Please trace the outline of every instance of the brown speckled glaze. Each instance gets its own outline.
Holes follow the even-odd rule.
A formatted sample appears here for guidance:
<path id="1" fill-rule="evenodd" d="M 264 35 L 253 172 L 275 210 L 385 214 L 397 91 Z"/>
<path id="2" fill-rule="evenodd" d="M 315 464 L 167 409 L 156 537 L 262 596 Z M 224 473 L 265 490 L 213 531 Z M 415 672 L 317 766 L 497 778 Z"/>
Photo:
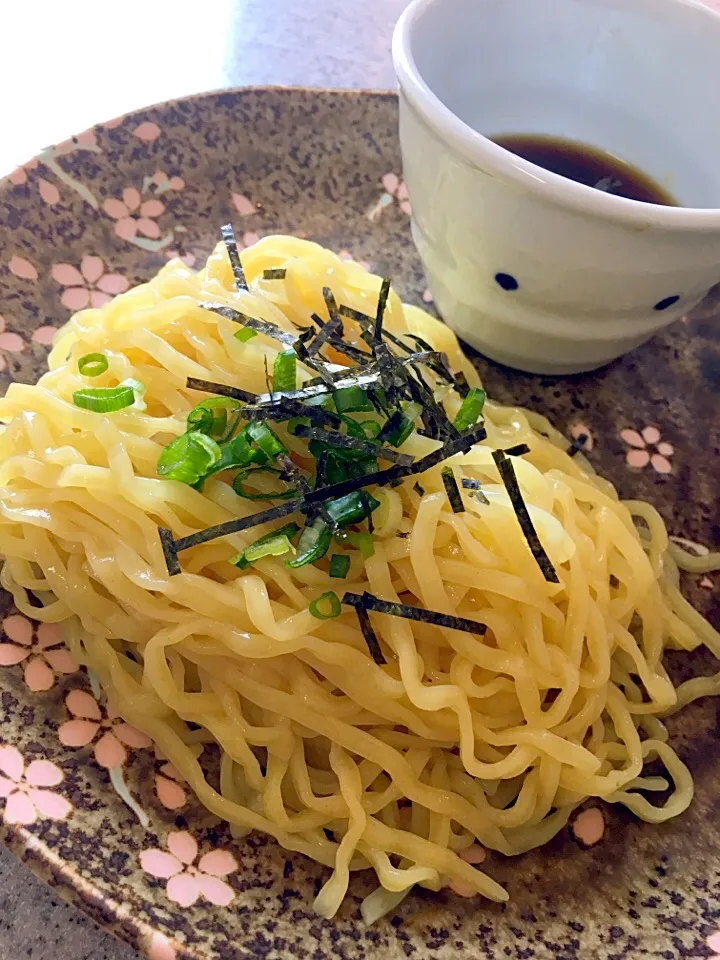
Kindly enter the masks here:
<path id="1" fill-rule="evenodd" d="M 6 619 L 3 646 L 15 642 L 23 662 L 0 666 L 0 770 L 15 769 L 2 794 L 21 794 L 21 782 L 42 780 L 53 800 L 35 807 L 31 824 L 9 823 L 10 800 L 2 801 L 4 839 L 36 872 L 104 924 L 156 960 L 179 957 L 286 958 L 305 960 L 423 957 L 554 958 L 654 958 L 707 957 L 720 950 L 720 843 L 720 747 L 716 702 L 701 701 L 670 722 L 672 735 L 695 777 L 698 794 L 682 819 L 660 826 L 641 824 L 621 809 L 605 810 L 605 838 L 588 850 L 565 831 L 544 849 L 513 860 L 490 856 L 486 867 L 511 893 L 506 906 L 421 891 L 406 899 L 395 915 L 368 929 L 359 920 L 358 904 L 369 888 L 369 876 L 357 876 L 339 916 L 331 923 L 313 915 L 310 905 L 325 870 L 260 835 L 235 843 L 222 823 L 200 810 L 150 748 L 128 745 L 120 770 L 148 825 L 111 788 L 106 754 L 95 739 L 82 748 L 63 746 L 63 725 L 79 713 L 77 690 L 90 693 L 89 677 L 50 655 L 52 636 L 31 635 L 26 621 Z M 424 278 L 410 238 L 407 199 L 400 179 L 396 98 L 389 94 L 249 88 L 171 103 L 113 121 L 47 152 L 0 185 L 0 343 L 3 390 L 11 379 L 33 382 L 44 369 L 50 326 L 62 325 L 72 306 L 150 277 L 174 251 L 199 263 L 217 241 L 219 225 L 231 219 L 245 243 L 272 231 L 302 234 L 368 263 L 411 302 L 427 303 Z M 648 498 L 662 512 L 672 534 L 715 549 L 720 546 L 720 519 L 716 502 L 720 412 L 720 326 L 711 305 L 602 372 L 562 380 L 511 372 L 473 356 L 494 398 L 537 408 L 570 435 L 590 429 L 593 443 L 590 459 L 628 497 Z M 229 853 L 223 874 L 229 906 L 213 905 L 201 894 L 194 906 L 179 906 L 140 856 L 152 848 L 166 850 L 171 835 L 194 836 L 200 857 L 212 848 Z M 716 578 L 687 577 L 684 589 L 696 606 L 717 623 L 720 612 Z M 697 654 L 693 669 L 713 670 L 709 659 Z M 7 597 L 1 615 L 13 615 Z M 672 658 L 681 671 L 686 655 Z"/>

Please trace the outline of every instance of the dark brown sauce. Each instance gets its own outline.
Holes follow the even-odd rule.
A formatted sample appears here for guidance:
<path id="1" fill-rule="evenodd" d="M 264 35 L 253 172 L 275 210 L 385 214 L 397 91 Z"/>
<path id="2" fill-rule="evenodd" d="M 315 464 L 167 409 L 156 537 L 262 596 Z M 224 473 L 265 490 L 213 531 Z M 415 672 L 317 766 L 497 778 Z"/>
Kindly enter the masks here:
<path id="1" fill-rule="evenodd" d="M 625 198 L 659 205 L 678 206 L 677 201 L 651 177 L 615 156 L 588 144 L 559 137 L 527 134 L 510 134 L 490 137 L 495 143 L 520 157 L 554 173 L 590 187 Z"/>

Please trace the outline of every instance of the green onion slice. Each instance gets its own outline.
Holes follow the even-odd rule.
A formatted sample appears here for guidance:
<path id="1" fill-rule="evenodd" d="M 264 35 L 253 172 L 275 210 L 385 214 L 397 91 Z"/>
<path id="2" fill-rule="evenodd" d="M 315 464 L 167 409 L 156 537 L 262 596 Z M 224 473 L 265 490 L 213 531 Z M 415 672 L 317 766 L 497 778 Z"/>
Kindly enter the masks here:
<path id="1" fill-rule="evenodd" d="M 351 564 L 350 556 L 342 554 L 332 554 L 329 566 L 329 576 L 332 578 L 346 578 Z"/>
<path id="2" fill-rule="evenodd" d="M 350 544 L 359 550 L 364 559 L 370 559 L 375 553 L 373 539 L 371 534 L 367 532 L 350 532 L 347 537 Z"/>
<path id="3" fill-rule="evenodd" d="M 333 394 L 333 398 L 337 412 L 341 414 L 344 413 L 355 412 L 372 411 L 374 407 L 368 396 L 366 391 L 360 387 L 354 386 L 338 389 Z"/>
<path id="4" fill-rule="evenodd" d="M 325 508 L 330 517 L 341 526 L 346 526 L 362 521 L 380 506 L 380 502 L 365 491 L 360 490 L 326 502 Z"/>
<path id="5" fill-rule="evenodd" d="M 188 431 L 199 431 L 221 442 L 229 438 L 236 428 L 239 418 L 240 406 L 230 398 L 222 397 L 213 397 L 203 401 L 190 411 L 187 418 L 187 425 Z"/>
<path id="6" fill-rule="evenodd" d="M 250 340 L 258 335 L 256 330 L 254 330 L 248 327 L 243 327 L 234 333 L 234 337 L 239 341 L 244 343 Z"/>
<path id="7" fill-rule="evenodd" d="M 312 524 L 305 526 L 298 543 L 298 556 L 293 560 L 286 561 L 287 567 L 298 568 L 321 559 L 328 552 L 332 539 L 331 530 L 324 520 L 318 518 Z"/>
<path id="8" fill-rule="evenodd" d="M 289 549 L 295 549 L 289 542 L 299 531 L 299 527 L 296 523 L 292 522 L 268 533 L 259 538 L 243 551 L 231 559 L 231 563 L 241 569 L 247 568 L 250 564 L 250 556 L 258 559 L 267 555 L 283 555 L 274 551 L 279 549 L 280 545 L 274 542 L 283 539 L 288 541 Z M 266 553 L 261 550 L 266 544 L 273 544 L 272 549 Z"/>
<path id="9" fill-rule="evenodd" d="M 277 436 L 263 421 L 249 423 L 243 432 L 247 437 L 251 439 L 264 454 L 268 457 L 273 458 L 286 451 L 286 449 Z"/>
<path id="10" fill-rule="evenodd" d="M 201 432 L 191 432 L 178 437 L 165 447 L 158 460 L 157 471 L 159 476 L 193 485 L 208 475 L 221 457 L 221 447 L 213 440 Z"/>
<path id="11" fill-rule="evenodd" d="M 73 401 L 75 405 L 81 408 L 100 413 L 114 412 L 133 405 L 135 401 L 135 393 L 131 386 L 124 385 L 113 387 L 102 387 L 81 389 L 73 393 Z"/>
<path id="12" fill-rule="evenodd" d="M 486 395 L 485 391 L 479 388 L 471 388 L 464 398 L 460 408 L 453 421 L 453 425 L 459 432 L 463 433 L 475 426 L 484 406 Z"/>
<path id="13" fill-rule="evenodd" d="M 296 389 L 296 379 L 297 355 L 294 350 L 286 350 L 278 353 L 275 359 L 273 367 L 273 391 L 290 391 Z"/>
<path id="14" fill-rule="evenodd" d="M 310 613 L 316 618 L 320 620 L 325 620 L 334 618 L 340 615 L 342 607 L 339 599 L 334 591 L 327 591 L 319 597 L 312 601 L 309 606 Z"/>
<path id="15" fill-rule="evenodd" d="M 283 490 L 258 493 L 251 493 L 245 487 L 244 482 L 250 475 L 258 473 L 269 473 L 278 476 L 282 476 L 282 471 L 277 469 L 265 466 L 244 469 L 237 474 L 233 482 L 233 488 L 238 495 L 249 500 L 271 500 L 276 499 L 280 500 L 289 499 L 297 495 L 298 491 L 294 488 L 287 488 Z"/>
<path id="16" fill-rule="evenodd" d="M 78 361 L 78 369 L 81 375 L 89 377 L 95 377 L 100 375 L 107 371 L 109 364 L 107 357 L 101 353 L 91 353 L 81 357 Z"/>

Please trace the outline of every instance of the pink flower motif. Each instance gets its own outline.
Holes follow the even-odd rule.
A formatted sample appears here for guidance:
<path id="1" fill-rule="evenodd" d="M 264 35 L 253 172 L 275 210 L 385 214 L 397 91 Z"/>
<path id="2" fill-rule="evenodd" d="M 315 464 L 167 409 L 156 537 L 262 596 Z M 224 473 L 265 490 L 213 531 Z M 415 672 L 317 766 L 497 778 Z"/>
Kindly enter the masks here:
<path id="1" fill-rule="evenodd" d="M 240 250 L 241 250 L 253 245 L 259 241 L 260 237 L 256 232 L 244 232 L 238 246 Z"/>
<path id="2" fill-rule="evenodd" d="M 39 819 L 63 820 L 72 812 L 72 806 L 66 799 L 48 788 L 56 786 L 63 781 L 63 772 L 53 763 L 46 760 L 33 760 L 25 768 L 25 762 L 20 752 L 14 746 L 4 745 L 0 747 L 0 796 L 6 799 L 3 815 L 5 823 L 29 826 Z"/>
<path id="3" fill-rule="evenodd" d="M 709 949 L 713 951 L 713 956 L 709 957 L 708 960 L 720 960 L 720 929 L 706 938 L 706 944 Z"/>
<path id="4" fill-rule="evenodd" d="M 79 134 L 73 136 L 55 146 L 53 150 L 54 157 L 64 156 L 82 150 L 93 152 L 102 152 L 97 144 L 96 136 L 92 130 L 86 130 Z"/>
<path id="5" fill-rule="evenodd" d="M 582 448 L 584 452 L 592 451 L 595 445 L 594 435 L 588 426 L 581 421 L 572 425 L 569 432 L 571 437 L 575 440 L 580 441 L 584 438 Z"/>
<path id="6" fill-rule="evenodd" d="M 145 121 L 136 127 L 133 131 L 134 135 L 140 139 L 147 142 L 151 142 L 158 138 L 161 132 L 161 130 L 157 123 L 150 121 Z"/>
<path id="7" fill-rule="evenodd" d="M 166 809 L 177 810 L 183 807 L 187 802 L 187 793 L 181 784 L 187 783 L 184 778 L 173 764 L 166 761 L 160 766 L 159 771 L 155 776 L 155 788 L 157 796 L 160 802 Z M 165 760 L 164 756 L 156 749 L 156 755 L 159 760 Z"/>
<path id="8" fill-rule="evenodd" d="M 150 239 L 159 239 L 162 233 L 155 219 L 165 211 L 165 206 L 161 201 L 155 198 L 143 201 L 140 192 L 134 187 L 123 189 L 122 200 L 108 197 L 103 204 L 103 208 L 108 215 L 115 220 L 115 232 L 118 237 L 129 241 L 139 233 Z"/>
<path id="9" fill-rule="evenodd" d="M 128 289 L 129 284 L 126 278 L 118 274 L 106 273 L 103 261 L 99 256 L 86 255 L 82 259 L 79 270 L 73 265 L 66 263 L 57 263 L 52 266 L 51 273 L 53 279 L 65 288 L 61 296 L 61 301 L 69 310 L 80 310 L 90 305 L 97 308 L 109 301 L 112 297 Z"/>
<path id="10" fill-rule="evenodd" d="M 422 296 L 422 300 L 426 303 L 433 303 L 434 299 L 431 290 L 428 288 L 423 291 Z"/>
<path id="11" fill-rule="evenodd" d="M 197 260 L 196 256 L 191 253 L 182 253 L 179 249 L 166 250 L 166 255 L 168 259 L 173 259 L 178 258 L 189 268 L 193 267 Z"/>
<path id="12" fill-rule="evenodd" d="M 182 177 L 178 176 L 169 177 L 164 171 L 157 170 L 152 177 L 146 181 L 146 186 L 154 188 L 152 192 L 157 196 L 161 195 L 169 190 L 178 191 L 184 190 L 185 182 Z M 145 185 L 142 191 L 145 192 Z"/>
<path id="13" fill-rule="evenodd" d="M 155 848 L 143 851 L 140 856 L 140 862 L 143 870 L 150 875 L 159 879 L 168 879 L 166 890 L 168 898 L 183 907 L 191 907 L 201 895 L 214 906 L 227 906 L 234 900 L 234 892 L 231 886 L 222 879 L 238 869 L 238 864 L 233 855 L 227 851 L 215 850 L 203 855 L 195 867 L 199 851 L 197 842 L 188 831 L 173 831 L 168 835 L 167 844 L 168 852 Z"/>
<path id="14" fill-rule="evenodd" d="M 412 214 L 412 209 L 408 197 L 408 192 L 405 182 L 393 173 L 387 173 L 381 179 L 382 184 L 387 194 L 398 202 L 401 210 L 408 215 Z"/>
<path id="15" fill-rule="evenodd" d="M 60 194 L 58 189 L 53 183 L 42 177 L 37 177 L 36 180 L 41 198 L 47 205 L 54 205 L 60 201 Z M 34 159 L 19 167 L 9 175 L 9 181 L 15 185 L 20 186 L 28 184 L 28 171 L 34 171 L 38 166 L 38 159 Z"/>
<path id="16" fill-rule="evenodd" d="M 25 342 L 19 334 L 6 331 L 6 322 L 4 317 L 0 315 L 0 351 L 12 353 L 21 353 L 25 346 Z M 0 370 L 5 369 L 6 363 L 4 356 L 0 352 Z"/>
<path id="17" fill-rule="evenodd" d="M 25 185 L 28 181 L 27 171 L 31 171 L 36 169 L 38 165 L 37 157 L 33 159 L 14 170 L 9 176 L 8 179 L 15 185 Z"/>
<path id="18" fill-rule="evenodd" d="M 36 267 L 29 261 L 22 257 L 15 255 L 9 261 L 8 266 L 11 272 L 18 278 L 27 280 L 36 281 L 38 278 L 38 273 Z"/>
<path id="19" fill-rule="evenodd" d="M 151 746 L 151 740 L 143 733 L 133 726 L 121 720 L 116 712 L 110 706 L 104 711 L 93 696 L 87 692 L 75 689 L 69 692 L 65 699 L 67 709 L 73 718 L 63 723 L 58 729 L 58 736 L 63 745 L 76 748 L 88 746 L 101 734 L 94 748 L 94 755 L 98 764 L 107 769 L 122 767 L 127 759 L 126 746 L 135 749 Z"/>
<path id="20" fill-rule="evenodd" d="M 43 325 L 34 331 L 31 337 L 32 341 L 48 347 L 52 345 L 54 336 L 57 331 L 57 328 L 50 325 Z"/>
<path id="21" fill-rule="evenodd" d="M 231 200 L 238 214 L 242 216 L 250 216 L 258 213 L 258 209 L 245 195 L 237 193 L 231 193 Z"/>
<path id="22" fill-rule="evenodd" d="M 626 429 L 620 432 L 621 439 L 630 447 L 626 454 L 626 462 L 630 467 L 641 469 L 651 464 L 654 470 L 661 474 L 669 474 L 672 470 L 672 466 L 668 458 L 674 454 L 674 448 L 670 443 L 662 441 L 660 432 L 655 426 L 646 426 L 640 433 L 633 429 Z M 651 447 L 655 447 L 655 453 L 651 451 Z"/>
<path id="23" fill-rule="evenodd" d="M 177 951 L 171 940 L 163 934 L 158 931 L 153 930 L 150 935 L 146 948 L 146 953 L 149 960 L 176 960 L 177 956 Z"/>
<path id="24" fill-rule="evenodd" d="M 0 666 L 7 667 L 24 663 L 24 681 L 32 692 L 45 692 L 54 685 L 56 675 L 67 675 L 77 671 L 77 666 L 70 652 L 64 645 L 58 625 L 47 623 L 39 624 L 35 632 L 32 622 L 21 614 L 13 614 L 2 620 L 2 627 L 8 642 L 0 643 Z"/>

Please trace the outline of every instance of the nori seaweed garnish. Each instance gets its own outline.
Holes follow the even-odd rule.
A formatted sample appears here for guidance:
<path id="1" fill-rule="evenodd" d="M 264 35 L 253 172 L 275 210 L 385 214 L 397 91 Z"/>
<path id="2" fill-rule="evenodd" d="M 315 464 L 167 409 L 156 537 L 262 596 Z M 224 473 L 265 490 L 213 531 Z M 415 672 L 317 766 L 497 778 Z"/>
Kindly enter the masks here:
<path id="1" fill-rule="evenodd" d="M 323 296 L 328 309 L 330 318 L 327 322 L 322 324 L 320 330 L 307 347 L 307 351 L 306 358 L 316 356 L 321 348 L 325 345 L 329 338 L 335 336 L 342 337 L 343 331 L 342 320 L 338 314 L 336 304 L 332 292 L 328 286 L 323 289 Z M 321 320 L 318 316 L 317 320 Z"/>
<path id="2" fill-rule="evenodd" d="M 278 280 L 285 279 L 286 275 L 286 268 L 269 268 L 264 270 L 263 275 L 263 279 L 270 280 Z"/>
<path id="3" fill-rule="evenodd" d="M 366 611 L 373 611 L 436 626 L 464 631 L 481 636 L 485 634 L 487 629 L 485 624 L 466 618 L 442 613 L 395 602 L 385 601 L 365 591 L 362 595 L 350 593 L 346 593 L 342 599 L 342 603 L 353 606 L 356 610 L 360 607 Z"/>
<path id="4" fill-rule="evenodd" d="M 417 480 L 413 486 L 413 490 L 422 498 L 425 494 L 425 490 Z"/>
<path id="5" fill-rule="evenodd" d="M 383 323 L 384 315 L 391 286 L 391 280 L 388 278 L 383 278 L 379 294 L 376 314 L 374 324 L 374 337 L 376 341 L 381 341 L 383 330 Z"/>
<path id="6" fill-rule="evenodd" d="M 282 392 L 256 395 L 235 387 L 191 377 L 187 377 L 186 385 L 189 388 L 224 396 L 243 402 L 247 405 L 240 410 L 243 419 L 256 421 L 269 420 L 281 421 L 299 417 L 309 417 L 314 423 L 338 426 L 343 422 L 338 415 L 319 406 L 313 406 L 294 399 L 290 394 L 304 393 L 302 391 Z"/>
<path id="7" fill-rule="evenodd" d="M 382 652 L 378 638 L 372 626 L 367 609 L 364 604 L 364 596 L 354 594 L 346 593 L 342 602 L 353 607 L 358 618 L 359 624 L 369 651 L 372 658 L 377 665 L 385 665 L 387 662 Z"/>
<path id="8" fill-rule="evenodd" d="M 208 310 L 264 335 L 268 336 L 280 342 L 287 347 L 293 347 L 296 337 L 292 334 L 283 330 L 278 326 L 270 322 L 247 316 L 240 311 L 225 305 L 209 302 L 200 302 L 199 307 Z"/>
<path id="9" fill-rule="evenodd" d="M 522 456 L 530 452 L 530 447 L 525 443 L 521 443 L 509 448 L 504 449 L 504 453 L 509 456 L 515 456 L 517 457 Z"/>
<path id="10" fill-rule="evenodd" d="M 509 496 L 523 533 L 530 549 L 547 582 L 560 583 L 558 575 L 537 534 L 520 489 L 512 462 L 502 450 L 495 450 L 492 455 Z"/>
<path id="11" fill-rule="evenodd" d="M 170 529 L 162 527 L 158 527 L 158 532 L 169 576 L 173 576 L 181 573 L 181 567 L 177 555 L 176 542 Z"/>
<path id="12" fill-rule="evenodd" d="M 238 291 L 249 289 L 241 262 L 237 244 L 231 224 L 226 224 L 221 229 L 222 238 L 226 247 L 233 273 L 236 288 Z"/>
<path id="13" fill-rule="evenodd" d="M 249 392 L 236 387 L 192 377 L 188 377 L 186 381 L 186 386 L 190 389 L 194 389 L 227 397 L 247 403 L 255 403 L 258 399 L 258 395 Z"/>
<path id="14" fill-rule="evenodd" d="M 589 438 L 588 434 L 579 434 L 572 442 L 567 449 L 568 456 L 573 457 L 578 453 L 584 451 Z"/>
<path id="15" fill-rule="evenodd" d="M 444 468 L 441 472 L 442 478 L 446 493 L 452 509 L 453 513 L 457 514 L 465 512 L 464 506 L 458 485 L 452 469 L 448 468 Z"/>
<path id="16" fill-rule="evenodd" d="M 469 392 L 470 388 L 465 374 L 462 371 L 454 376 L 454 388 L 464 400 Z"/>
<path id="17" fill-rule="evenodd" d="M 476 479 L 463 478 L 461 482 L 462 487 L 471 491 L 475 498 L 487 506 L 490 502 L 483 492 L 480 481 Z"/>
<path id="18" fill-rule="evenodd" d="M 333 431 L 315 429 L 299 424 L 293 430 L 294 435 L 312 440 L 316 440 L 338 448 L 354 450 L 365 454 L 369 457 L 373 457 L 404 465 L 409 465 L 413 463 L 415 458 L 410 455 L 401 453 L 393 449 L 369 440 L 365 441 L 351 436 Z"/>

